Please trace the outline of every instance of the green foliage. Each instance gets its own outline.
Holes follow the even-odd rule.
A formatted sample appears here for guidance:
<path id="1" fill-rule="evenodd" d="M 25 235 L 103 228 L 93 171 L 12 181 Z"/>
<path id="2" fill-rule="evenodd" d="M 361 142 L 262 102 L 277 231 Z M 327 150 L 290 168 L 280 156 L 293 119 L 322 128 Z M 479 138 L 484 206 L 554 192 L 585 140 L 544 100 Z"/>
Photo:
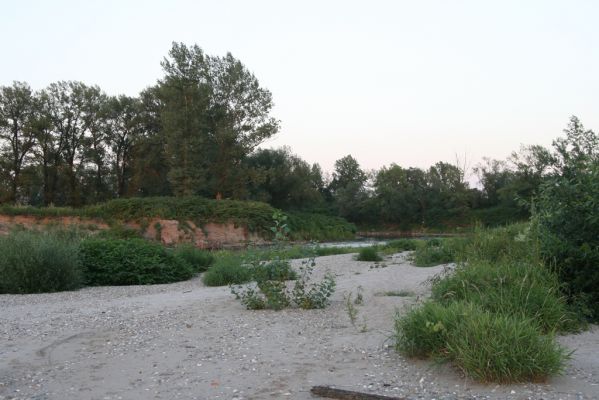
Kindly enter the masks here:
<path id="1" fill-rule="evenodd" d="M 454 244 L 458 243 L 458 239 L 431 239 L 419 244 L 416 249 L 413 255 L 414 265 L 422 267 L 427 267 L 450 263 L 455 261 L 456 253 Z"/>
<path id="2" fill-rule="evenodd" d="M 240 254 L 228 253 L 222 253 L 217 256 L 214 265 L 207 270 L 202 277 L 203 282 L 208 286 L 223 286 L 248 282 L 253 278 L 250 270 L 247 266 L 243 264 L 243 259 Z"/>
<path id="3" fill-rule="evenodd" d="M 519 223 L 491 229 L 486 229 L 479 226 L 474 229 L 472 233 L 461 241 L 462 246 L 456 249 L 456 254 L 457 258 L 463 261 L 486 261 L 490 262 L 507 261 L 515 261 L 519 262 L 528 261 L 534 263 L 540 262 L 538 244 L 535 226 L 528 223 Z"/>
<path id="4" fill-rule="evenodd" d="M 448 253 L 462 262 L 449 274 L 443 274 L 433 278 L 432 298 L 421 307 L 413 309 L 404 316 L 397 315 L 395 323 L 397 349 L 410 356 L 427 357 L 450 360 L 470 376 L 483 381 L 516 382 L 541 379 L 561 371 L 568 356 L 556 343 L 552 335 L 556 332 L 570 332 L 579 330 L 582 325 L 578 316 L 571 312 L 560 292 L 560 284 L 556 275 L 550 272 L 539 260 L 535 230 L 529 225 L 520 224 L 494 229 L 477 228 L 469 237 L 430 241 L 422 247 L 446 247 Z"/>
<path id="5" fill-rule="evenodd" d="M 503 383 L 537 381 L 544 380 L 549 376 L 561 373 L 568 356 L 565 350 L 558 345 L 552 336 L 540 334 L 531 321 L 512 317 L 508 315 L 478 311 L 467 316 L 450 332 L 447 344 L 447 353 L 464 372 L 472 378 L 486 382 L 498 382 Z"/>
<path id="6" fill-rule="evenodd" d="M 142 239 L 142 233 L 135 229 L 129 228 L 121 224 L 115 224 L 108 229 L 99 231 L 96 236 L 97 238 L 112 239 Z"/>
<path id="7" fill-rule="evenodd" d="M 417 249 L 418 245 L 421 241 L 417 239 L 395 239 L 397 240 L 392 240 L 386 243 L 382 248 L 386 250 L 388 249 L 395 252 L 412 251 Z"/>
<path id="8" fill-rule="evenodd" d="M 599 322 L 599 213 L 599 161 L 587 166 L 580 166 L 577 171 L 569 176 L 556 177 L 543 187 L 538 202 L 538 212 L 535 217 L 538 223 L 541 256 L 554 268 L 563 283 L 571 301 L 578 303 L 586 308 L 590 319 Z"/>
<path id="9" fill-rule="evenodd" d="M 194 272 L 203 272 L 207 270 L 214 262 L 215 258 L 209 251 L 201 250 L 190 244 L 184 244 L 178 246 L 174 249 L 174 253 L 175 257 L 181 260 L 191 266 Z"/>
<path id="10" fill-rule="evenodd" d="M 105 239 L 91 238 L 81 242 L 81 262 L 86 271 L 87 282 L 91 285 L 138 285 L 174 282 L 188 279 L 194 275 L 194 268 L 181 258 L 177 257 L 170 251 L 160 245 L 139 239 Z"/>
<path id="11" fill-rule="evenodd" d="M 515 261 L 495 263 L 479 261 L 458 266 L 454 273 L 439 281 L 433 285 L 433 299 L 439 303 L 446 304 L 463 301 L 479 305 L 482 309 L 495 313 L 519 317 L 537 325 L 542 332 L 565 331 L 577 330 L 579 326 L 578 320 L 568 309 L 559 289 L 559 283 L 556 276 L 541 265 Z"/>
<path id="12" fill-rule="evenodd" d="M 378 254 L 377 249 L 376 247 L 364 247 L 362 248 L 361 248 L 358 254 L 357 259 L 359 261 L 369 261 L 374 262 L 383 260 L 382 259 L 382 257 Z"/>
<path id="13" fill-rule="evenodd" d="M 293 240 L 313 240 L 317 241 L 326 240 L 336 240 L 351 239 L 355 237 L 356 229 L 355 225 L 348 222 L 343 218 L 321 214 L 308 213 L 304 212 L 287 212 L 288 218 L 288 223 L 290 230 L 290 238 Z"/>
<path id="14" fill-rule="evenodd" d="M 414 309 L 404 316 L 398 316 L 395 321 L 396 349 L 411 357 L 432 357 L 442 360 L 451 360 L 470 377 L 484 381 L 503 382 L 519 382 L 543 379 L 548 376 L 562 371 L 567 355 L 551 336 L 542 335 L 529 320 L 485 311 L 472 304 L 460 302 L 454 302 L 444 305 L 433 302 L 427 302 L 420 308 Z"/>
<path id="15" fill-rule="evenodd" d="M 61 231 L 36 232 L 32 231 L 13 231 L 8 235 L 0 237 L 0 277 L 0 293 L 39 293 L 78 289 L 83 283 L 83 273 L 78 256 L 78 241 L 73 239 L 72 233 Z"/>

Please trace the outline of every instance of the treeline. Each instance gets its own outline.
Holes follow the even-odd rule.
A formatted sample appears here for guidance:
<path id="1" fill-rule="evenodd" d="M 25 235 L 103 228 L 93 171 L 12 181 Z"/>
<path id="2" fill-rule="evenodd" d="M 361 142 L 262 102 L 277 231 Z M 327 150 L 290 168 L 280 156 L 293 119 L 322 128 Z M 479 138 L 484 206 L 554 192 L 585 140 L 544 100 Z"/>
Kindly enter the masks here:
<path id="1" fill-rule="evenodd" d="M 199 47 L 175 43 L 162 64 L 164 76 L 136 97 L 107 95 L 98 87 L 72 81 L 51 83 L 45 90 L 33 91 L 27 83 L 18 82 L 0 88 L 0 202 L 38 206 L 50 205 L 80 207 L 117 198 L 159 196 L 194 196 L 264 201 L 279 209 L 316 212 L 341 216 L 365 226 L 387 225 L 407 229 L 417 227 L 444 227 L 467 224 L 475 218 L 494 225 L 529 217 L 530 201 L 552 168 L 554 158 L 550 150 L 537 146 L 526 147 L 506 160 L 486 160 L 474 169 L 480 180 L 480 187 L 470 188 L 465 177 L 469 171 L 463 166 L 439 162 L 427 169 L 406 168 L 393 164 L 376 171 L 364 171 L 351 155 L 338 159 L 331 175 L 326 175 L 318 164 L 310 165 L 287 149 L 257 149 L 258 145 L 278 131 L 280 122 L 270 115 L 273 104 L 271 94 L 241 62 L 229 54 L 223 57 L 206 55 Z M 585 130 L 574 116 L 565 133 L 579 136 Z"/>

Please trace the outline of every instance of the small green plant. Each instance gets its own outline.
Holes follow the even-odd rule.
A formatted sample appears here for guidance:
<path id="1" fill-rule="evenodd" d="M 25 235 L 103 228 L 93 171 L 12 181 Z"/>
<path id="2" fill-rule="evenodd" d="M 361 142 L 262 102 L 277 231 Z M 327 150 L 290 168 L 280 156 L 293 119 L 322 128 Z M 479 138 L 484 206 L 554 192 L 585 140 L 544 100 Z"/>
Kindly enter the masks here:
<path id="1" fill-rule="evenodd" d="M 358 309 L 355 305 L 355 300 L 351 298 L 354 297 L 350 291 L 348 294 L 343 297 L 346 310 L 347 313 L 351 323 L 354 327 L 356 326 L 356 322 L 358 313 Z"/>
<path id="2" fill-rule="evenodd" d="M 382 261 L 382 257 L 378 254 L 377 249 L 376 247 L 363 247 L 365 248 L 361 248 L 357 257 L 358 262 L 359 261 L 363 261 L 374 262 Z"/>
<path id="3" fill-rule="evenodd" d="M 314 256 L 304 260 L 299 268 L 299 274 L 291 270 L 289 262 L 284 257 L 283 243 L 288 239 L 289 231 L 286 222 L 286 217 L 280 213 L 274 213 L 273 218 L 275 224 L 271 229 L 275 239 L 275 248 L 274 259 L 264 262 L 257 258 L 246 263 L 246 268 L 255 280 L 255 284 L 245 285 L 230 285 L 231 292 L 247 309 L 269 309 L 278 310 L 292 306 L 306 309 L 323 308 L 328 305 L 330 296 L 333 294 L 336 282 L 333 276 L 327 273 L 322 281 L 314 283 L 311 278 L 315 264 Z M 286 280 L 295 278 L 292 289 L 288 288 Z"/>

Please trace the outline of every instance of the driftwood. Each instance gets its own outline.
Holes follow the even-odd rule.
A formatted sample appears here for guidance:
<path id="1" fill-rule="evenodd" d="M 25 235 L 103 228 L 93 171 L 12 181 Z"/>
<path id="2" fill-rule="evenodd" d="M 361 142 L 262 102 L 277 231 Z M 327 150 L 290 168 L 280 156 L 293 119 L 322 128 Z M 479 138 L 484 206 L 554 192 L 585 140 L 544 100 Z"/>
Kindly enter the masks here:
<path id="1" fill-rule="evenodd" d="M 405 398 L 384 396 L 382 395 L 371 394 L 345 390 L 333 388 L 325 386 L 314 386 L 311 390 L 311 394 L 323 397 L 341 400 L 406 400 Z"/>

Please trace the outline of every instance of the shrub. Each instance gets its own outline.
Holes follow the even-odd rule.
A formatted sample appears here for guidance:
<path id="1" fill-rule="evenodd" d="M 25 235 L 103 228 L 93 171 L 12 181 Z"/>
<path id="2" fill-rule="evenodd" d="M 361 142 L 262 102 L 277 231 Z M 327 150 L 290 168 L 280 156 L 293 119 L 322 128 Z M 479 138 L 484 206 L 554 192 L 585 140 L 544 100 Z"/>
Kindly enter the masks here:
<path id="1" fill-rule="evenodd" d="M 185 244 L 177 246 L 174 250 L 174 255 L 181 260 L 186 263 L 190 265 L 194 272 L 204 272 L 214 263 L 215 259 L 213 255 L 210 252 L 199 249 L 190 244 Z"/>
<path id="2" fill-rule="evenodd" d="M 241 255 L 232 253 L 221 253 L 216 259 L 215 263 L 204 274 L 202 278 L 204 283 L 208 286 L 222 286 L 234 284 L 239 284 L 248 282 L 253 278 L 250 270 L 246 265 L 242 265 L 243 261 Z"/>
<path id="3" fill-rule="evenodd" d="M 174 282 L 188 279 L 193 276 L 194 271 L 190 265 L 179 258 L 159 244 L 148 242 L 141 239 L 104 239 L 95 238 L 82 241 L 81 250 L 82 263 L 86 271 L 87 280 L 90 285 L 132 285 L 153 284 Z"/>
<path id="4" fill-rule="evenodd" d="M 535 219 L 538 223 L 541 256 L 554 268 L 563 283 L 571 301 L 580 303 L 588 312 L 588 318 L 599 322 L 599 212 L 599 161 L 585 167 L 577 166 L 572 173 L 552 179 L 542 187 L 538 201 Z"/>
<path id="5" fill-rule="evenodd" d="M 77 289 L 83 284 L 83 275 L 78 255 L 78 241 L 73 238 L 72 233 L 60 231 L 37 232 L 31 231 L 14 231 L 6 236 L 0 236 L 0 293 L 35 293 L 50 292 Z"/>
<path id="6" fill-rule="evenodd" d="M 410 311 L 407 315 L 397 317 L 395 323 L 396 348 L 408 356 L 423 357 L 434 357 L 441 360 L 452 361 L 469 376 L 484 381 L 509 382 L 519 382 L 529 380 L 538 380 L 561 371 L 567 356 L 563 349 L 557 345 L 552 336 L 543 336 L 529 320 L 488 312 L 472 304 L 457 302 L 443 305 L 428 301 L 421 308 Z"/>
<path id="7" fill-rule="evenodd" d="M 363 247 L 365 248 L 361 248 L 357 257 L 358 262 L 359 261 L 374 261 L 374 262 L 383 260 L 382 259 L 382 257 L 378 254 L 377 249 L 376 247 Z"/>
<path id="8" fill-rule="evenodd" d="M 258 282 L 271 281 L 279 281 L 294 280 L 297 278 L 297 274 L 291 267 L 289 261 L 282 259 L 276 259 L 271 261 L 259 262 L 249 266 L 252 277 L 252 279 Z"/>
<path id="9" fill-rule="evenodd" d="M 484 310 L 500 314 L 516 316 L 532 321 L 544 332 L 559 331 L 570 331 L 579 329 L 578 320 L 568 309 L 566 304 L 559 291 L 559 283 L 555 275 L 539 264 L 531 264 L 524 262 L 504 262 L 497 264 L 478 261 L 457 267 L 453 274 L 435 283 L 432 289 L 433 299 L 444 304 L 448 304 L 458 301 L 465 301 L 479 305 Z"/>

